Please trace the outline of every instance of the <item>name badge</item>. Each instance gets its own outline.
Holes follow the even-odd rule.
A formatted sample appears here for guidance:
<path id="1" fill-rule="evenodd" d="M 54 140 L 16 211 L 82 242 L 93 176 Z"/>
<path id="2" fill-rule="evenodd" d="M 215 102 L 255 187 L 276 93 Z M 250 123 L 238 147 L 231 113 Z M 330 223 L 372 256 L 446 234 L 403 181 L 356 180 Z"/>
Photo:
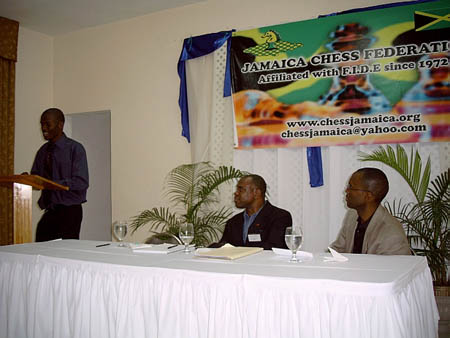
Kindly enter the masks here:
<path id="1" fill-rule="evenodd" d="M 248 238 L 249 242 L 259 242 L 261 241 L 261 237 L 260 234 L 248 234 Z"/>

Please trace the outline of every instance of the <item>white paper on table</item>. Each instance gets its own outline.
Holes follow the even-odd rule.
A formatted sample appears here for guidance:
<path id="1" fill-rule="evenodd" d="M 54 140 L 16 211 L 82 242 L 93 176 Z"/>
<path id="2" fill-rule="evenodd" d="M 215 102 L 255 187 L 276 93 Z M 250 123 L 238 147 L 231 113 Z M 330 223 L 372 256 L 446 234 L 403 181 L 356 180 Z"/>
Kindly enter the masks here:
<path id="1" fill-rule="evenodd" d="M 332 256 L 333 257 L 324 257 L 324 261 L 327 262 L 343 262 L 348 261 L 348 258 L 339 253 L 335 250 L 329 247 L 328 248 L 329 250 Z"/>
<path id="2" fill-rule="evenodd" d="M 277 248 L 272 248 L 272 250 L 275 254 L 279 255 L 288 256 L 292 256 L 292 254 L 291 250 L 287 249 Z M 312 259 L 313 258 L 313 254 L 309 252 L 301 251 L 297 251 L 296 253 L 296 257 L 299 258 L 308 258 Z"/>
<path id="3" fill-rule="evenodd" d="M 183 250 L 184 249 L 184 245 L 178 245 L 163 243 L 165 244 L 136 244 L 130 243 L 129 246 L 132 249 L 133 253 L 150 253 L 163 254 L 167 254 Z"/>

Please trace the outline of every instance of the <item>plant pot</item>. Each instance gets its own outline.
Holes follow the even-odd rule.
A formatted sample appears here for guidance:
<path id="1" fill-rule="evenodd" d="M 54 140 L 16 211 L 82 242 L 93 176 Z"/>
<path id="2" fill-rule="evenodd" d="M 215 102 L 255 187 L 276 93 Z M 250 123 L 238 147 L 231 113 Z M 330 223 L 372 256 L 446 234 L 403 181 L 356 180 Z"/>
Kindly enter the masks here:
<path id="1" fill-rule="evenodd" d="M 450 286 L 446 285 L 442 286 L 438 286 L 434 285 L 433 288 L 434 288 L 434 292 L 435 296 L 440 296 L 445 297 L 445 296 L 449 297 L 450 295 Z"/>
<path id="2" fill-rule="evenodd" d="M 450 337 L 450 286 L 434 286 L 434 290 L 436 301 L 438 308 L 440 318 L 439 323 L 439 337 L 443 338 L 446 337 Z"/>

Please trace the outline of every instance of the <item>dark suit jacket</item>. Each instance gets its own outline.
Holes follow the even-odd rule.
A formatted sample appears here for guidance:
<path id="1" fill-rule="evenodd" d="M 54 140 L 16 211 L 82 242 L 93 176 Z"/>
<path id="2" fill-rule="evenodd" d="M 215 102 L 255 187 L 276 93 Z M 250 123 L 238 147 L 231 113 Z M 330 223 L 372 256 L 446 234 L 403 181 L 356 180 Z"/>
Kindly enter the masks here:
<path id="1" fill-rule="evenodd" d="M 214 243 L 209 247 L 219 247 L 227 243 L 228 243 L 234 246 L 241 246 L 262 247 L 266 250 L 272 249 L 272 247 L 283 248 L 287 248 L 284 238 L 286 227 L 292 226 L 292 219 L 291 214 L 287 211 L 274 206 L 267 201 L 265 205 L 259 213 L 249 228 L 248 234 L 260 234 L 261 240 L 260 242 L 250 242 L 247 237 L 246 242 L 243 241 L 243 234 L 244 212 L 239 213 L 227 221 L 222 238 L 219 243 Z"/>

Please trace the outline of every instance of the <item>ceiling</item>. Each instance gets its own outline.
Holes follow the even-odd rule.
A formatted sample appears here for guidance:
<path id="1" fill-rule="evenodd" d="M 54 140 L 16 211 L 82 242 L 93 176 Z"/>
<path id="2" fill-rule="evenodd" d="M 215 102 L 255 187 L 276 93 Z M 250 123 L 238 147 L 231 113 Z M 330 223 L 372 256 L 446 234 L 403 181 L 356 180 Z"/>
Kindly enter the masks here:
<path id="1" fill-rule="evenodd" d="M 62 35 L 70 32 L 89 27 L 100 25 L 147 14 L 159 11 L 183 6 L 207 0 L 0 0 L 0 16 L 19 21 L 21 27 L 23 27 L 52 36 Z"/>

